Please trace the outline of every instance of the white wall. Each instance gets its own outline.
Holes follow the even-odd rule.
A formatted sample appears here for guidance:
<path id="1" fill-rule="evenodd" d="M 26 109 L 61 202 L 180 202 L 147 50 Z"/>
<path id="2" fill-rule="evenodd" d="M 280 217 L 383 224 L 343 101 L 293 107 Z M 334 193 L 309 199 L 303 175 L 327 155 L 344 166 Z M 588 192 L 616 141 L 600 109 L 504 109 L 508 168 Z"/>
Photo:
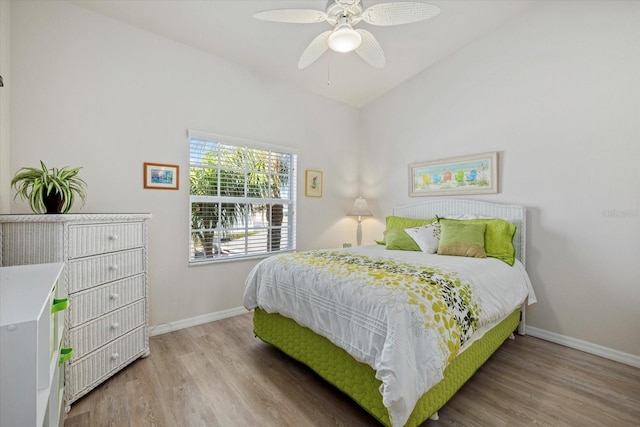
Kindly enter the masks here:
<path id="1" fill-rule="evenodd" d="M 9 212 L 10 206 L 10 194 L 9 189 L 12 176 L 9 171 L 10 163 L 10 93 L 11 89 L 10 62 L 10 7 L 11 3 L 7 1 L 0 1 L 0 74 L 3 78 L 4 83 L 4 87 L 0 88 L 0 213 L 4 213 Z"/>
<path id="2" fill-rule="evenodd" d="M 640 357 L 640 267 L 637 261 L 640 249 L 640 70 L 640 3 L 611 1 L 595 2 L 538 2 L 531 9 L 491 34 L 475 42 L 366 107 L 361 114 L 363 141 L 362 179 L 365 197 L 377 202 L 380 221 L 369 223 L 370 239 L 381 235 L 383 217 L 393 206 L 420 201 L 408 197 L 407 163 L 496 150 L 500 152 L 500 194 L 474 197 L 486 201 L 523 204 L 528 207 L 527 266 L 540 302 L 528 311 L 528 324 L 545 330 Z"/>
<path id="3" fill-rule="evenodd" d="M 49 166 L 83 166 L 81 174 L 88 184 L 88 198 L 85 207 L 75 206 L 74 212 L 151 212 L 150 233 L 150 300 L 151 324 L 156 325 L 241 307 L 245 276 L 256 261 L 242 261 L 188 268 L 188 143 L 185 130 L 192 129 L 292 147 L 298 150 L 298 248 L 303 249 L 336 246 L 355 231 L 355 222 L 344 216 L 357 193 L 358 110 L 289 87 L 202 52 L 139 30 L 65 2 L 19 2 L 11 3 L 12 129 L 10 175 L 22 166 L 35 166 L 41 158 Z M 180 191 L 143 190 L 142 179 L 144 161 L 181 165 Z M 304 197 L 304 172 L 306 168 L 324 171 L 324 196 L 320 199 Z M 11 205 L 11 213 L 29 213 L 26 202 Z M 7 195 L 7 188 L 1 187 L 3 197 Z"/>

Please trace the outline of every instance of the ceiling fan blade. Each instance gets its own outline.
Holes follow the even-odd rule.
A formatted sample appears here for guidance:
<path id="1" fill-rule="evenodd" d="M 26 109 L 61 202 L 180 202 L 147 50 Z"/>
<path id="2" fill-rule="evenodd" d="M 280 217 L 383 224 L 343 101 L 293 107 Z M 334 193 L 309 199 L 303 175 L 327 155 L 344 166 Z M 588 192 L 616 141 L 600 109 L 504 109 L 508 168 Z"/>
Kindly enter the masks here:
<path id="1" fill-rule="evenodd" d="M 280 9 L 276 10 L 269 10 L 255 13 L 252 17 L 267 21 L 290 23 L 316 23 L 325 21 L 327 17 L 326 13 L 320 10 L 304 9 Z"/>
<path id="2" fill-rule="evenodd" d="M 384 68 L 386 63 L 384 52 L 374 36 L 369 32 L 362 29 L 358 29 L 357 32 L 361 35 L 362 41 L 360 46 L 355 51 L 360 57 L 368 63 L 376 68 Z"/>
<path id="3" fill-rule="evenodd" d="M 329 47 L 328 42 L 329 35 L 333 32 L 330 30 L 319 34 L 308 46 L 303 53 L 299 61 L 298 66 L 299 69 L 303 69 L 307 67 L 317 60 Z"/>
<path id="4" fill-rule="evenodd" d="M 364 21 L 370 24 L 380 26 L 387 26 L 411 23 L 431 18 L 440 13 L 440 8 L 431 4 L 419 2 L 394 2 L 392 3 L 383 3 L 374 5 L 366 9 L 362 14 Z"/>

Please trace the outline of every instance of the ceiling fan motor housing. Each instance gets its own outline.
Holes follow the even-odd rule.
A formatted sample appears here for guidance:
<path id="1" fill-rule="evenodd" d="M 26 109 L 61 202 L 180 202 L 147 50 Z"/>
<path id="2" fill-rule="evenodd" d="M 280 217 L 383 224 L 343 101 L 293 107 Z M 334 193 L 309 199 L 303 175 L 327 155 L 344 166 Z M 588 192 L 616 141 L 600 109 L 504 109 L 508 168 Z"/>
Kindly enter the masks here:
<path id="1" fill-rule="evenodd" d="M 363 8 L 360 0 L 329 0 L 326 7 L 327 21 L 331 26 L 335 26 L 339 22 L 341 17 L 348 17 L 350 25 L 354 25 L 358 23 L 363 19 L 362 16 Z"/>

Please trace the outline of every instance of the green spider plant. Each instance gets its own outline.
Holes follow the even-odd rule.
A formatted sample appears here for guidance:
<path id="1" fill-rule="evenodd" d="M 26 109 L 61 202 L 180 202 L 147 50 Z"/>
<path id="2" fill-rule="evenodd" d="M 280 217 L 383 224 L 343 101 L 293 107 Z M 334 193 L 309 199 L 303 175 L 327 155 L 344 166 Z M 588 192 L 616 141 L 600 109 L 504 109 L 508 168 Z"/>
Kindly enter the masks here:
<path id="1" fill-rule="evenodd" d="M 14 198 L 18 196 L 23 200 L 28 200 L 31 210 L 36 213 L 67 213 L 74 203 L 76 193 L 84 203 L 86 196 L 86 182 L 77 176 L 82 167 L 72 168 L 66 167 L 48 169 L 44 163 L 40 160 L 41 168 L 22 167 L 12 179 L 11 184 L 17 192 Z"/>

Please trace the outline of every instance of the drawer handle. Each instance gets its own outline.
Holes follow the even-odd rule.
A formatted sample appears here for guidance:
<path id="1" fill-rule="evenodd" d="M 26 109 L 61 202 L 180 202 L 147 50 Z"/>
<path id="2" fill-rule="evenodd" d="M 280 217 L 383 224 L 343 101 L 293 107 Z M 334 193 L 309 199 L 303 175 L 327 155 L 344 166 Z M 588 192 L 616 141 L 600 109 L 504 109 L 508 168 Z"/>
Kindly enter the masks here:
<path id="1" fill-rule="evenodd" d="M 62 311 L 68 308 L 69 303 L 68 299 L 64 298 L 66 299 L 54 299 L 51 308 L 51 313 L 55 313 L 61 311 Z"/>
<path id="2" fill-rule="evenodd" d="M 108 236 L 108 239 L 114 241 L 118 239 L 118 235 L 114 234 L 112 234 Z"/>
<path id="3" fill-rule="evenodd" d="M 115 300 L 117 300 L 119 298 L 119 294 L 118 293 L 114 293 L 110 295 L 110 299 Z"/>
<path id="4" fill-rule="evenodd" d="M 60 351 L 59 364 L 61 365 L 73 358 L 73 349 L 71 348 L 61 348 Z"/>
<path id="5" fill-rule="evenodd" d="M 118 322 L 114 322 L 111 326 L 111 329 L 116 330 L 120 328 L 120 326 Z"/>
<path id="6" fill-rule="evenodd" d="M 118 359 L 119 357 L 119 353 L 116 352 L 111 354 L 110 359 L 114 361 Z"/>
<path id="7" fill-rule="evenodd" d="M 118 266 L 117 264 L 113 264 L 109 266 L 109 270 L 114 271 L 118 270 Z"/>

